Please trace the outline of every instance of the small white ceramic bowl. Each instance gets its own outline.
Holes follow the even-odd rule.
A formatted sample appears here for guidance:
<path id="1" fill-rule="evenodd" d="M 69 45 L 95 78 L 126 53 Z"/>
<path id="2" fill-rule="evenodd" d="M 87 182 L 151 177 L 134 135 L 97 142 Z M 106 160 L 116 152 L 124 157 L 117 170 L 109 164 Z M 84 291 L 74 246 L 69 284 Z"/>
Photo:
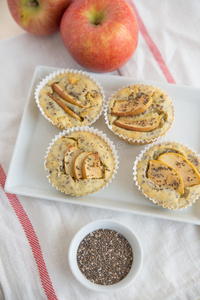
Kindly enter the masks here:
<path id="1" fill-rule="evenodd" d="M 122 224 L 116 221 L 109 219 L 102 219 L 90 223 L 86 225 L 77 232 L 73 238 L 70 245 L 68 255 L 69 262 L 70 268 L 72 272 L 76 279 L 86 287 L 94 291 L 101 292 L 115 292 L 123 289 L 127 287 L 131 284 L 136 277 L 138 273 L 141 268 L 143 259 L 142 250 L 139 240 L 136 236 L 129 228 Z M 132 248 L 133 254 L 133 261 L 132 266 L 129 272 L 126 277 L 117 283 L 110 285 L 102 285 L 94 283 L 89 280 L 83 275 L 78 266 L 77 261 L 77 251 L 81 241 L 90 233 L 99 229 L 107 229 L 114 230 L 122 235 L 127 239 L 130 244 Z"/>

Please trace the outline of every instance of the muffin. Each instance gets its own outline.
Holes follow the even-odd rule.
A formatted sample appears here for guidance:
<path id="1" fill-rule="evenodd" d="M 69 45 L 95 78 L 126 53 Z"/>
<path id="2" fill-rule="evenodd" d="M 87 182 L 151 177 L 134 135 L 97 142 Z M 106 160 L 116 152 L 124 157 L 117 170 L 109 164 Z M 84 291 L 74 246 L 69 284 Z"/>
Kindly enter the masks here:
<path id="1" fill-rule="evenodd" d="M 158 205 L 170 209 L 180 209 L 191 205 L 200 196 L 200 158 L 194 151 L 183 145 L 176 142 L 165 142 L 161 143 L 156 143 L 152 146 L 146 148 L 137 158 L 134 167 L 134 179 L 136 184 L 145 196 Z"/>
<path id="2" fill-rule="evenodd" d="M 118 167 L 118 157 L 113 143 L 101 132 L 88 127 L 83 126 L 70 129 L 61 133 L 54 138 L 47 151 L 47 154 L 45 158 L 45 169 L 49 172 L 48 177 L 51 184 L 59 190 L 72 196 L 81 196 L 90 194 L 101 189 L 111 181 L 115 174 Z"/>
<path id="3" fill-rule="evenodd" d="M 124 141 L 133 144 L 145 144 L 154 142 L 168 131 L 172 124 L 174 117 L 174 109 L 170 98 L 164 91 L 157 87 L 144 84 L 132 84 L 121 89 L 114 94 L 109 100 L 105 108 L 105 116 L 106 122 L 110 130 Z"/>
<path id="4" fill-rule="evenodd" d="M 104 101 L 104 93 L 102 87 L 90 76 L 85 72 L 66 69 L 68 70 L 62 70 L 52 73 L 41 81 L 37 87 L 35 93 L 35 97 L 38 108 L 39 107 L 40 111 L 45 118 L 58 128 L 67 129 L 76 126 L 89 125 L 95 122 L 102 112 Z"/>

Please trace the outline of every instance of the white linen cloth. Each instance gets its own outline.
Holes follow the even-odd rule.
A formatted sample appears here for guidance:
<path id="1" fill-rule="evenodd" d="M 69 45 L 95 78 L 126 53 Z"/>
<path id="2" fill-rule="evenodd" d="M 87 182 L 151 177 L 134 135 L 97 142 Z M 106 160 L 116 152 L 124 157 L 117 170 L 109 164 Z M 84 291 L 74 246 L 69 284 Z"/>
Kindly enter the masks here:
<path id="1" fill-rule="evenodd" d="M 59 33 L 49 37 L 37 37 L 26 33 L 16 37 L 0 41 L 0 299 L 13 300 L 57 299 L 62 300 L 102 299 L 107 300 L 146 300 L 150 299 L 161 300 L 196 300 L 200 298 L 200 226 L 173 221 L 170 221 L 121 212 L 87 207 L 8 194 L 5 193 L 4 186 L 28 92 L 35 67 L 41 65 L 65 68 L 83 69 L 70 57 L 61 40 Z M 118 71 L 112 73 L 140 80 L 152 80 L 164 82 L 173 82 L 177 84 L 200 87 L 200 37 L 198 29 L 200 25 L 199 13 L 200 9 L 200 2 L 196 0 L 191 1 L 171 0 L 167 1 L 129 0 L 136 13 L 140 30 L 137 50 L 129 62 Z M 121 292 L 110 294 L 96 293 L 88 290 L 76 281 L 70 270 L 67 258 L 68 246 L 74 234 L 84 225 L 91 221 L 103 218 L 109 218 L 119 221 L 128 226 L 136 233 L 142 244 L 144 259 L 142 268 L 138 276 L 131 286 Z"/>

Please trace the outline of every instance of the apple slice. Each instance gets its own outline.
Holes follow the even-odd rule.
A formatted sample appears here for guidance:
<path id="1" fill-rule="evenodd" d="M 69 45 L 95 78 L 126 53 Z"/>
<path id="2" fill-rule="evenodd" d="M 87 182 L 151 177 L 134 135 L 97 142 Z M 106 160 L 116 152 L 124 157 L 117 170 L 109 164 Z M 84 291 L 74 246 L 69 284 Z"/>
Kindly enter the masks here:
<path id="1" fill-rule="evenodd" d="M 83 178 L 82 170 L 82 166 L 85 159 L 89 154 L 92 154 L 92 152 L 86 151 L 82 152 L 81 152 L 76 158 L 74 162 L 74 166 L 73 170 L 74 174 L 74 178 L 77 180 Z"/>
<path id="2" fill-rule="evenodd" d="M 74 177 L 74 164 L 76 157 L 83 151 L 78 148 L 79 147 L 73 146 L 69 146 L 69 147 L 65 153 L 64 158 L 64 165 L 65 173 L 73 177 Z"/>
<path id="3" fill-rule="evenodd" d="M 113 124 L 119 127 L 133 131 L 146 132 L 153 130 L 159 126 L 160 120 L 163 115 L 163 114 L 159 116 L 158 114 L 152 114 L 152 115 L 145 118 L 139 119 L 124 118 L 120 118 L 117 120 L 113 122 Z"/>
<path id="4" fill-rule="evenodd" d="M 72 97 L 61 89 L 57 83 L 53 83 L 52 86 L 53 89 L 56 94 L 57 92 L 58 96 L 59 96 L 63 99 L 72 104 L 76 105 L 80 107 L 85 108 L 85 106 L 81 104 L 82 103 L 78 100 L 73 99 Z"/>
<path id="5" fill-rule="evenodd" d="M 140 93 L 139 96 L 138 96 L 132 100 L 124 100 L 116 101 L 115 103 L 112 111 L 111 114 L 118 116 L 133 116 L 141 113 L 147 110 L 148 108 L 152 103 L 152 99 L 149 95 L 142 93 Z"/>
<path id="6" fill-rule="evenodd" d="M 149 160 L 149 166 L 147 174 L 148 178 L 150 179 L 160 186 L 167 186 L 172 187 L 175 191 L 181 195 L 184 193 L 184 186 L 183 181 L 180 175 L 174 169 L 170 167 L 166 164 L 160 161 L 155 160 L 151 160 L 150 162 Z"/>
<path id="7" fill-rule="evenodd" d="M 84 179 L 95 178 L 101 178 L 102 176 L 101 166 L 100 161 L 98 154 L 99 153 L 93 153 L 88 155 L 87 155 L 83 162 L 82 167 L 82 174 Z"/>
<path id="8" fill-rule="evenodd" d="M 93 97 L 89 91 L 86 96 L 86 98 L 90 101 L 91 101 L 98 97 L 98 94 L 93 94 Z"/>
<path id="9" fill-rule="evenodd" d="M 68 78 L 71 84 L 73 85 L 80 80 L 80 77 L 74 74 L 68 73 Z"/>
<path id="10" fill-rule="evenodd" d="M 73 117 L 79 120 L 80 121 L 82 121 L 82 119 L 70 109 L 65 105 L 64 106 L 63 102 L 54 95 L 50 93 L 47 93 L 47 95 L 57 103 L 65 112 L 69 114 Z"/>
<path id="11" fill-rule="evenodd" d="M 168 165 L 177 171 L 180 175 L 183 181 L 184 185 L 188 187 L 200 184 L 200 174 L 194 165 L 186 158 L 184 156 L 177 153 L 165 153 L 161 155 L 160 155 L 158 159 L 159 160 Z"/>

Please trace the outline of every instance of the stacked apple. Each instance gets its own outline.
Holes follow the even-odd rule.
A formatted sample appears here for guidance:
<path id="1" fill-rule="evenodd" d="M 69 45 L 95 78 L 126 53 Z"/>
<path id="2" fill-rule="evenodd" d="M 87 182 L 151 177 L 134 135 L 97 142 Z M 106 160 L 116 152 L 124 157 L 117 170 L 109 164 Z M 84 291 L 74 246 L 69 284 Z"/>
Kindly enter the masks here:
<path id="1" fill-rule="evenodd" d="M 41 35 L 48 35 L 54 33 L 60 28 L 61 36 L 64 44 L 74 59 L 82 66 L 92 71 L 101 72 L 113 71 L 124 65 L 132 56 L 136 49 L 138 41 L 138 28 L 136 19 L 133 11 L 125 0 L 117 0 L 113 1 L 109 0 L 39 0 L 7 0 L 10 11 L 16 22 L 24 29 L 32 34 Z"/>
<path id="2" fill-rule="evenodd" d="M 151 96 L 143 93 L 140 94 L 140 95 L 133 99 L 129 100 L 122 100 L 116 101 L 113 108 L 111 112 L 111 114 L 120 117 L 114 121 L 113 124 L 119 127 L 130 130 L 135 131 L 145 132 L 150 131 L 158 127 L 163 114 L 159 115 L 157 113 L 153 113 L 143 116 L 140 115 L 148 109 L 152 103 L 152 99 Z"/>
<path id="3" fill-rule="evenodd" d="M 44 36 L 52 34 L 59 30 L 60 21 L 64 12 L 73 0 L 13 0 L 7 0 L 8 6 L 12 16 L 19 26 L 28 32 L 37 35 Z"/>
<path id="4" fill-rule="evenodd" d="M 64 163 L 65 173 L 73 177 L 77 180 L 82 179 L 95 179 L 102 178 L 102 173 L 100 160 L 97 152 L 82 151 L 82 150 L 75 146 L 70 146 L 67 150 L 64 156 Z"/>
<path id="5" fill-rule="evenodd" d="M 159 156 L 157 160 L 152 160 L 149 162 L 149 166 L 147 174 L 150 179 L 159 185 L 165 185 L 172 187 L 178 193 L 181 195 L 184 194 L 184 187 L 190 187 L 195 185 L 200 184 L 200 175 L 198 171 L 195 167 L 187 158 L 182 155 L 178 153 L 172 153 L 164 153 Z"/>

